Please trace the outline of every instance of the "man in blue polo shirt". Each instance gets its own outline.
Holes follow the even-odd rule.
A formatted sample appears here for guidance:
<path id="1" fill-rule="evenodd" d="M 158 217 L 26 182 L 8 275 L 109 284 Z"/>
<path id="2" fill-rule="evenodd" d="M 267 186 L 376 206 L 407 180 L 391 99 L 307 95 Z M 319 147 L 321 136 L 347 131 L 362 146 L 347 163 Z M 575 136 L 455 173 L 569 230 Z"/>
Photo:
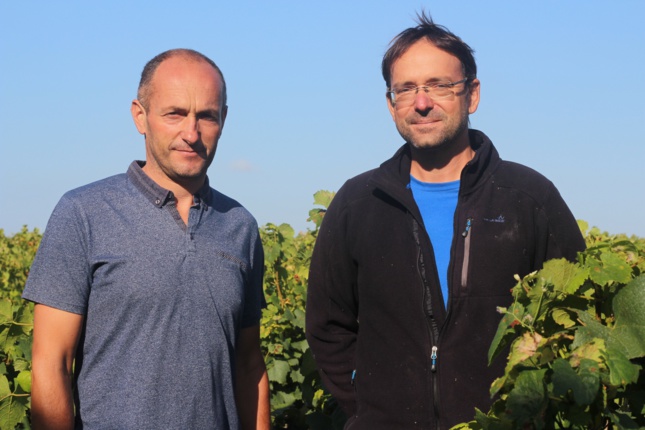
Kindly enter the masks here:
<path id="1" fill-rule="evenodd" d="M 214 62 L 198 52 L 183 49 L 164 52 L 147 63 L 142 74 L 137 98 L 130 109 L 138 131 L 145 136 L 146 162 L 133 162 L 127 172 L 66 193 L 53 211 L 22 297 L 35 303 L 33 357 L 32 420 L 35 428 L 184 429 L 269 428 L 268 380 L 259 342 L 259 322 L 264 299 L 262 292 L 263 254 L 256 221 L 240 204 L 211 188 L 205 172 L 213 159 L 227 113 L 225 80 Z"/>

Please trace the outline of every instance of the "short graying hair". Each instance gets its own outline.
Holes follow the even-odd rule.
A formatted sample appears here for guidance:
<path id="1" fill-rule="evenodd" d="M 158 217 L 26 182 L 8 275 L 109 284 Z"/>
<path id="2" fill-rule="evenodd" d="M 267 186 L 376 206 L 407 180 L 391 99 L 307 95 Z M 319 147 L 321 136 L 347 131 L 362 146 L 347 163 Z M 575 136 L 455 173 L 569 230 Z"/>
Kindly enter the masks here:
<path id="1" fill-rule="evenodd" d="M 138 88 L 137 98 L 145 109 L 148 110 L 152 79 L 157 69 L 165 60 L 179 56 L 184 56 L 191 59 L 199 61 L 204 61 L 213 67 L 221 77 L 223 85 L 223 90 L 222 94 L 223 106 L 227 105 L 227 98 L 226 83 L 223 74 L 218 66 L 211 59 L 199 52 L 191 49 L 180 48 L 168 50 L 159 54 L 153 58 L 144 66 Z"/>

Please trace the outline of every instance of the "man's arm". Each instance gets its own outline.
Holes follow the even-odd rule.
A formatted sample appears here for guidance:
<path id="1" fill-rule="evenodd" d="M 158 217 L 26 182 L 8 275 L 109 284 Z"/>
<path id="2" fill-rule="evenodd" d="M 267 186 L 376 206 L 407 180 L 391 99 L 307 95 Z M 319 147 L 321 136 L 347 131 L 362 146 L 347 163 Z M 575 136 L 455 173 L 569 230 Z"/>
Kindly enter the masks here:
<path id="1" fill-rule="evenodd" d="M 543 240 L 537 255 L 541 260 L 535 269 L 539 269 L 545 261 L 555 258 L 565 258 L 570 261 L 576 261 L 578 252 L 584 251 L 586 247 L 585 241 L 575 218 L 556 188 L 552 184 L 552 188 L 550 191 L 542 209 L 541 214 L 544 220 L 538 223 L 539 232 L 538 234 Z"/>
<path id="2" fill-rule="evenodd" d="M 342 204 L 344 188 L 341 188 L 330 205 L 320 228 L 311 260 L 308 284 L 306 311 L 306 335 L 323 383 L 348 416 L 352 416 L 356 410 L 356 394 L 353 386 L 352 375 L 356 365 L 355 354 L 358 328 L 357 266 L 348 249 L 346 233 L 346 215 Z"/>
<path id="3" fill-rule="evenodd" d="M 31 418 L 34 429 L 56 430 L 61 429 L 74 429 L 74 409 L 71 382 L 72 382 L 72 367 L 76 349 L 83 322 L 83 316 L 49 307 L 38 303 L 35 307 L 32 355 L 32 382 L 31 405 Z"/>
<path id="4" fill-rule="evenodd" d="M 265 364 L 260 345 L 260 329 L 258 325 L 241 329 L 237 342 L 236 351 L 236 390 L 235 395 L 238 412 L 240 419 L 240 428 L 244 430 L 257 429 L 269 430 L 270 423 L 269 383 Z"/>

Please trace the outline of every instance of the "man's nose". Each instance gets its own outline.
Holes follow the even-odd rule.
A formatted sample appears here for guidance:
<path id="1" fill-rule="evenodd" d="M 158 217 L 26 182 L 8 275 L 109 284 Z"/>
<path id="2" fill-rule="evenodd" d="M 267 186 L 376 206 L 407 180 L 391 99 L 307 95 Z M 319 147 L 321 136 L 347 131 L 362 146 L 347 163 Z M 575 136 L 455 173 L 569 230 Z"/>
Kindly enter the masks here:
<path id="1" fill-rule="evenodd" d="M 415 96 L 414 104 L 415 110 L 420 111 L 426 111 L 432 109 L 434 106 L 434 100 L 430 96 L 425 90 L 420 88 Z"/>
<path id="2" fill-rule="evenodd" d="M 199 126 L 198 122 L 196 118 L 189 115 L 185 118 L 182 131 L 182 139 L 188 143 L 193 144 L 197 142 L 199 138 Z"/>

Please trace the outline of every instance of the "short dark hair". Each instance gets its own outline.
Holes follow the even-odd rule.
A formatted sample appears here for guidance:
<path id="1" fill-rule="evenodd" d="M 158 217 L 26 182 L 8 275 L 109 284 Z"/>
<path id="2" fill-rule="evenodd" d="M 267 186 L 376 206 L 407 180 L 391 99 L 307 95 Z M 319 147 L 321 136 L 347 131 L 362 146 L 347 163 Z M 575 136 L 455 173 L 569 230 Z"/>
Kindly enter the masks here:
<path id="1" fill-rule="evenodd" d="M 382 74 L 388 88 L 391 88 L 391 72 L 393 64 L 414 44 L 421 39 L 425 38 L 438 48 L 458 58 L 462 65 L 462 69 L 465 76 L 469 82 L 477 77 L 477 68 L 472 49 L 457 36 L 444 27 L 434 23 L 431 17 L 422 12 L 417 14 L 417 26 L 406 29 L 397 35 L 391 42 L 383 58 L 382 65 Z"/>
<path id="2" fill-rule="evenodd" d="M 159 54 L 146 63 L 142 72 L 137 94 L 137 98 L 141 103 L 143 107 L 147 110 L 149 106 L 150 86 L 153 77 L 157 69 L 165 60 L 179 56 L 183 56 L 193 60 L 204 61 L 214 68 L 220 76 L 222 80 L 223 86 L 222 98 L 223 106 L 227 106 L 226 83 L 223 74 L 218 66 L 211 59 L 199 52 L 191 49 L 180 48 L 168 50 Z"/>

